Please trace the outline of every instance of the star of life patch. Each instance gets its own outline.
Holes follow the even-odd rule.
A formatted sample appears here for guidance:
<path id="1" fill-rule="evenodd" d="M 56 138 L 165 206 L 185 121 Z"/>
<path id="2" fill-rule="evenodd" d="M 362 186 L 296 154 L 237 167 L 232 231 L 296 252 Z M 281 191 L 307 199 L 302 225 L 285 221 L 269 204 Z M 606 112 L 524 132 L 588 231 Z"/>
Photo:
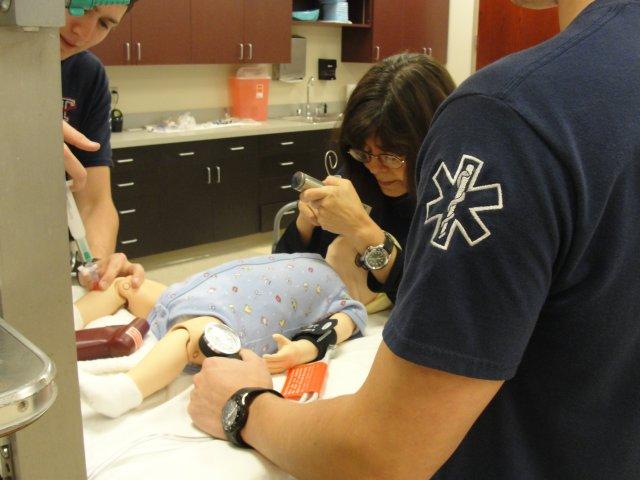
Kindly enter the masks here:
<path id="1" fill-rule="evenodd" d="M 445 163 L 441 162 L 432 178 L 439 195 L 426 204 L 425 226 L 435 221 L 436 223 L 430 242 L 435 247 L 447 251 L 451 241 L 457 230 L 470 246 L 474 246 L 490 236 L 490 232 L 478 213 L 493 210 L 501 210 L 503 206 L 502 186 L 498 183 L 478 186 L 476 182 L 485 163 L 472 156 L 464 154 L 459 162 L 457 172 L 452 176 Z"/>

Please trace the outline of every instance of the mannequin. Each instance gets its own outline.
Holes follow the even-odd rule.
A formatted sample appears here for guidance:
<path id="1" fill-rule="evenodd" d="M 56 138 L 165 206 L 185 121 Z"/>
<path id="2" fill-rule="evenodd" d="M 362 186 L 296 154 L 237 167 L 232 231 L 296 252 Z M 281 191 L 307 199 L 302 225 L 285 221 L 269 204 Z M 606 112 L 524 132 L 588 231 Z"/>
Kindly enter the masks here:
<path id="1" fill-rule="evenodd" d="M 194 275 L 185 281 L 168 287 L 147 278 L 138 289 L 132 288 L 130 277 L 117 279 L 106 291 L 91 291 L 75 303 L 76 325 L 83 325 L 125 307 L 136 317 L 147 318 L 151 330 L 159 341 L 143 360 L 126 373 L 109 376 L 96 376 L 80 373 L 81 394 L 93 409 L 107 416 L 116 417 L 137 406 L 148 396 L 166 386 L 177 377 L 189 362 L 200 366 L 204 359 L 199 343 L 206 326 L 212 323 L 224 324 L 235 331 L 243 348 L 248 348 L 263 356 L 271 374 L 278 373 L 296 365 L 314 361 L 322 351 L 309 339 L 290 340 L 293 336 L 310 325 L 328 318 L 335 320 L 335 342 L 340 343 L 365 328 L 366 314 L 364 306 L 350 297 L 346 287 L 332 267 L 318 254 L 276 254 L 231 262 Z"/>

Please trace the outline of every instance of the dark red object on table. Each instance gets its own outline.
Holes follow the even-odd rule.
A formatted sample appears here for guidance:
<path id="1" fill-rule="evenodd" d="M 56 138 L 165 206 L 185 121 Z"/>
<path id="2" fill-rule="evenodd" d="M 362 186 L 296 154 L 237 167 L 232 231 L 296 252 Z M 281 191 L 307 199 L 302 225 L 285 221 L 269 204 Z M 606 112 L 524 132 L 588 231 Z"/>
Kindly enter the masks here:
<path id="1" fill-rule="evenodd" d="M 143 338 L 150 328 L 145 318 L 136 317 L 133 321 L 125 325 L 119 325 L 79 330 L 75 332 L 76 338 L 77 356 L 78 360 L 89 360 L 103 358 L 119 357 L 129 355 L 137 350 L 142 344 Z"/>

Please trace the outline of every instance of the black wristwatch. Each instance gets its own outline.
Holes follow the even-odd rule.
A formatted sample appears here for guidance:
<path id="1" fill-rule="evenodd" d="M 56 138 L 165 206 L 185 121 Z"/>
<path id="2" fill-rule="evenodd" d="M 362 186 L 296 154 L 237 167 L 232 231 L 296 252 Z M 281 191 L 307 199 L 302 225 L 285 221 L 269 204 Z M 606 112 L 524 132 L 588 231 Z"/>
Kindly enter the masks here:
<path id="1" fill-rule="evenodd" d="M 248 419 L 249 408 L 254 399 L 258 396 L 264 393 L 272 393 L 282 398 L 281 394 L 275 390 L 264 388 L 243 388 L 239 390 L 228 399 L 222 410 L 221 420 L 223 430 L 228 441 L 241 448 L 253 448 L 243 440 L 240 433 L 246 424 Z"/>
<path id="2" fill-rule="evenodd" d="M 400 247 L 397 241 L 392 235 L 385 231 L 384 234 L 384 243 L 379 245 L 369 246 L 362 255 L 356 253 L 355 262 L 357 266 L 369 271 L 382 269 L 387 265 L 394 246 L 400 249 Z"/>
<path id="3" fill-rule="evenodd" d="M 221 356 L 241 359 L 239 352 L 241 348 L 241 342 L 239 336 L 229 327 L 223 324 L 212 322 L 206 325 L 198 343 L 200 350 L 205 357 Z"/>

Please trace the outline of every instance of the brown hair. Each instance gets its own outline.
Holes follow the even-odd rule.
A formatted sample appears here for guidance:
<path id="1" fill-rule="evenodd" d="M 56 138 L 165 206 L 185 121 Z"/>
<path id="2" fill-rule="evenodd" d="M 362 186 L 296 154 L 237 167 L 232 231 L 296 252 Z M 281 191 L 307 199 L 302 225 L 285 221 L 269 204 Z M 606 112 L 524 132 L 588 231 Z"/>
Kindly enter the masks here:
<path id="1" fill-rule="evenodd" d="M 455 84 L 447 70 L 432 58 L 422 54 L 403 53 L 389 57 L 372 67 L 359 82 L 347 102 L 338 141 L 341 154 L 345 161 L 347 173 L 358 189 L 364 183 L 372 183 L 364 179 L 372 177 L 364 165 L 352 159 L 348 153 L 349 148 L 362 149 L 369 138 L 375 138 L 385 151 L 404 156 L 406 160 L 407 184 L 409 192 L 415 193 L 415 165 L 419 150 L 437 109 L 442 102 L 455 89 Z"/>

